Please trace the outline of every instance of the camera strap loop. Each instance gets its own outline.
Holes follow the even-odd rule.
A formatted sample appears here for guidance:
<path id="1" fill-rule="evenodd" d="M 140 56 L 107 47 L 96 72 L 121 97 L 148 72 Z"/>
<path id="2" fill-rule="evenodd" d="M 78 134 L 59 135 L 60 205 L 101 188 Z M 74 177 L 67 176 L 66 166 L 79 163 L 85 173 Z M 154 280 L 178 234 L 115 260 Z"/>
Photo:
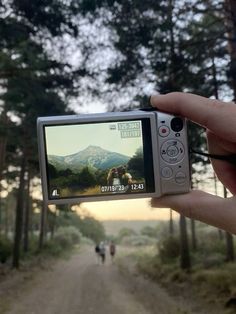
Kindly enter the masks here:
<path id="1" fill-rule="evenodd" d="M 190 154 L 195 154 L 203 156 L 214 159 L 225 161 L 230 163 L 236 166 L 236 154 L 224 155 L 212 154 L 199 151 L 192 148 L 190 148 Z"/>

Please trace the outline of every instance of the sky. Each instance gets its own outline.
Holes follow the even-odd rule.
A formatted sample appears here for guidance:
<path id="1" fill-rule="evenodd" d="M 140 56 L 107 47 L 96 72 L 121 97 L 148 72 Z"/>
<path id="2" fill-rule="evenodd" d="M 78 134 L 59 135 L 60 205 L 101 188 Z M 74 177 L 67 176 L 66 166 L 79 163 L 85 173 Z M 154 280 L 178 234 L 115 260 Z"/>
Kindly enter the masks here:
<path id="1" fill-rule="evenodd" d="M 48 155 L 67 156 L 73 154 L 85 149 L 91 145 L 98 146 L 109 151 L 115 152 L 132 157 L 138 148 L 142 147 L 142 136 L 141 131 L 139 137 L 126 138 L 121 136 L 121 132 L 118 128 L 123 125 L 126 126 L 128 121 L 118 124 L 114 122 L 100 123 L 77 125 L 50 126 L 45 128 L 46 135 L 47 151 Z M 136 122 L 133 121 L 128 124 L 133 126 L 134 122 L 140 131 L 141 121 Z"/>
<path id="2" fill-rule="evenodd" d="M 81 208 L 87 210 L 96 218 L 103 221 L 106 220 L 169 220 L 169 209 L 165 209 L 151 208 L 149 204 L 150 204 L 150 199 L 146 198 L 143 199 L 122 200 L 116 201 L 104 201 L 98 202 L 82 203 Z M 173 212 L 173 218 L 177 218 L 178 214 L 175 212 Z"/>

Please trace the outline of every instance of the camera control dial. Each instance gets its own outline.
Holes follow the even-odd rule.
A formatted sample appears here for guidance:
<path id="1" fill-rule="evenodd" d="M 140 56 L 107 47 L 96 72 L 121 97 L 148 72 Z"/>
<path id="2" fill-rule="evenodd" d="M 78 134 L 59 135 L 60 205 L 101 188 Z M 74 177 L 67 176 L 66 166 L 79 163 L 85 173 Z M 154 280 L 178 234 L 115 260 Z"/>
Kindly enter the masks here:
<path id="1" fill-rule="evenodd" d="M 180 162 L 184 157 L 184 147 L 182 143 L 180 141 L 176 140 L 168 140 L 164 142 L 161 147 L 161 156 L 163 160 L 170 164 L 174 164 Z"/>

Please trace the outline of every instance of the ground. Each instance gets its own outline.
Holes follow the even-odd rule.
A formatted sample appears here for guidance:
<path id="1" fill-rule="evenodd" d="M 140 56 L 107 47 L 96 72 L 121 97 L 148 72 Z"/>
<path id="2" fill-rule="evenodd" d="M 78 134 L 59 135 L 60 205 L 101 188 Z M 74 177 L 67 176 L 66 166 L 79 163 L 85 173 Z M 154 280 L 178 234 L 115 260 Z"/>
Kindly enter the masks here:
<path id="1" fill-rule="evenodd" d="M 126 269 L 116 262 L 112 263 L 108 256 L 105 264 L 97 263 L 93 247 L 87 247 L 82 249 L 67 260 L 60 260 L 46 269 L 38 271 L 38 273 L 18 274 L 12 275 L 13 277 L 0 284 L 0 314 L 11 314 L 121 314 L 196 314 L 209 313 L 184 298 L 170 296 L 164 288 L 133 272 Z M 214 314 L 221 314 L 221 312 L 214 312 Z"/>

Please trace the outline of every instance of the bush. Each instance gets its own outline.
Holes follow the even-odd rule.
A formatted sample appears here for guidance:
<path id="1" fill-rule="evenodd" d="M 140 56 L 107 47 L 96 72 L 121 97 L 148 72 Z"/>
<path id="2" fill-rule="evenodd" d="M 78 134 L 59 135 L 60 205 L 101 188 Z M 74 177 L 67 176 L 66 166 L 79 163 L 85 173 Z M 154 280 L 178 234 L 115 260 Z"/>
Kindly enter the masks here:
<path id="1" fill-rule="evenodd" d="M 11 241 L 10 241 L 5 237 L 0 237 L 0 262 L 3 263 L 4 263 L 8 260 L 12 253 L 12 245 Z"/>
<path id="2" fill-rule="evenodd" d="M 156 244 L 156 240 L 147 236 L 143 235 L 134 235 L 130 236 L 126 236 L 122 238 L 121 244 L 126 245 L 136 246 L 140 246 L 155 245 Z"/>
<path id="3" fill-rule="evenodd" d="M 179 240 L 176 238 L 172 236 L 170 236 L 160 241 L 162 242 L 158 243 L 159 255 L 162 262 L 170 262 L 174 260 L 180 256 L 180 249 Z"/>
<path id="4" fill-rule="evenodd" d="M 92 245 L 93 246 L 94 245 L 94 241 L 89 238 L 85 237 L 82 237 L 80 241 L 81 244 L 86 245 Z"/>
<path id="5" fill-rule="evenodd" d="M 44 248 L 43 249 L 45 253 L 50 255 L 51 256 L 57 257 L 61 255 L 63 252 L 63 248 L 59 245 L 61 244 L 57 243 L 53 240 L 51 240 L 47 241 L 44 245 Z"/>
<path id="6" fill-rule="evenodd" d="M 70 248 L 74 245 L 79 243 L 80 242 L 81 236 L 80 232 L 74 227 L 72 226 L 68 226 L 70 227 L 60 227 L 55 234 L 54 239 L 55 243 L 59 245 L 61 248 L 65 249 Z"/>

